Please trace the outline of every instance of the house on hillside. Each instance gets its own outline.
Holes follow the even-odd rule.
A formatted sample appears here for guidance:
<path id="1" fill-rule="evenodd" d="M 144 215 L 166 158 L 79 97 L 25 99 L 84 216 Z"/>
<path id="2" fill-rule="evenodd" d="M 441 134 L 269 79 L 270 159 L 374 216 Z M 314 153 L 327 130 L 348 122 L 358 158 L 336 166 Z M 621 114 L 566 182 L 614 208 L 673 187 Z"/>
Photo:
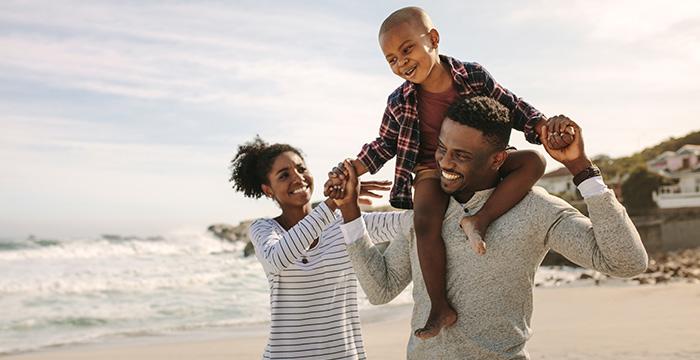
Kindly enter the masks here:
<path id="1" fill-rule="evenodd" d="M 544 176 L 535 184 L 544 188 L 551 194 L 557 195 L 568 200 L 580 198 L 577 192 L 577 188 L 573 183 L 573 175 L 565 168 L 560 168 L 543 175 Z M 628 177 L 628 173 L 622 176 L 618 175 L 613 177 L 606 177 L 605 182 L 609 189 L 613 190 L 616 197 L 622 203 L 622 184 Z"/>
<path id="2" fill-rule="evenodd" d="M 683 146 L 675 152 L 666 152 L 646 163 L 651 171 L 655 171 L 663 175 L 674 179 L 677 183 L 673 185 L 669 185 L 661 186 L 657 192 L 653 193 L 653 198 L 659 208 L 669 208 L 700 207 L 700 145 L 693 145 L 689 144 Z"/>
<path id="3" fill-rule="evenodd" d="M 659 155 L 655 158 L 647 162 L 647 166 L 650 171 L 659 172 L 674 172 L 685 169 L 693 169 L 700 165 L 700 145 L 686 144 L 675 152 L 667 151 Z"/>

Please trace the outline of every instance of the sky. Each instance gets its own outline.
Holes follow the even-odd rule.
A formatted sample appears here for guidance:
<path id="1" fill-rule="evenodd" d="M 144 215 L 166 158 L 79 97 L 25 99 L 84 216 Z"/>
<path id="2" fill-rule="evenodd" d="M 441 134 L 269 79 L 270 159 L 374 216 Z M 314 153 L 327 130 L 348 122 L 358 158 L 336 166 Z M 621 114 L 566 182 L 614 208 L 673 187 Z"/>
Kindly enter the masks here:
<path id="1" fill-rule="evenodd" d="M 181 231 L 201 231 L 214 222 L 230 223 L 279 213 L 275 205 L 267 199 L 246 199 L 230 187 L 228 165 L 238 146 L 258 134 L 267 141 L 289 143 L 302 149 L 319 188 L 332 164 L 357 154 L 362 145 L 376 137 L 388 94 L 402 82 L 390 72 L 377 43 L 377 27 L 389 13 L 406 5 L 425 7 L 441 36 L 440 53 L 481 64 L 503 85 L 548 115 L 566 114 L 582 125 L 587 153 L 625 156 L 663 140 L 700 129 L 696 108 L 700 94 L 700 2 L 695 0 L 653 1 L 626 0 L 434 1 L 409 3 L 394 1 L 155 1 L 5 1 L 0 2 L 0 238 L 45 237 L 85 237 L 108 233 L 150 236 Z M 514 131 L 511 143 L 519 148 L 539 148 L 525 142 L 521 133 Z M 391 161 L 373 179 L 393 179 L 393 165 Z M 559 166 L 549 158 L 549 171 Z M 318 187 L 313 198 L 322 199 Z"/>

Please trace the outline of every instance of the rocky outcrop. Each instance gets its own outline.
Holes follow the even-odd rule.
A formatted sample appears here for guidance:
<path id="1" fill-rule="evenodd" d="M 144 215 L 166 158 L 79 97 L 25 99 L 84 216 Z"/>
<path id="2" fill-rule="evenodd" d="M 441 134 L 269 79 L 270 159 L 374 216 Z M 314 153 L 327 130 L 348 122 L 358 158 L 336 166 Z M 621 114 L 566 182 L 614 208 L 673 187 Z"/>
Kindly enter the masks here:
<path id="1" fill-rule="evenodd" d="M 648 268 L 644 273 L 630 279 L 626 279 L 623 281 L 647 285 L 659 284 L 671 282 L 679 282 L 700 283 L 700 247 L 692 249 L 688 249 L 680 251 L 674 251 L 657 255 L 649 260 Z M 588 270 L 579 276 L 581 280 L 591 279 L 596 285 L 611 281 L 612 277 L 592 270 Z"/>
<path id="2" fill-rule="evenodd" d="M 217 224 L 210 225 L 207 230 L 219 239 L 231 242 L 243 241 L 244 242 L 249 242 L 248 235 L 248 229 L 252 221 L 242 221 L 239 225 L 235 226 L 228 224 L 221 223 Z"/>

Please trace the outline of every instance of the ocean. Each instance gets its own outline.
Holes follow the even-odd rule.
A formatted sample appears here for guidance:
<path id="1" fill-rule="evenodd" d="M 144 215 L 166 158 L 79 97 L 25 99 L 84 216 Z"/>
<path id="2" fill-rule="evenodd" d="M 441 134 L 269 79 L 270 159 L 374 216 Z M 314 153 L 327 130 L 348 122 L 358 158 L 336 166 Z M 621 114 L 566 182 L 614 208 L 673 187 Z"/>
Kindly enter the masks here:
<path id="1" fill-rule="evenodd" d="M 243 258 L 243 244 L 221 241 L 207 232 L 197 233 L 176 233 L 145 238 L 113 235 L 79 239 L 0 239 L 0 355 L 73 344 L 98 343 L 119 338 L 129 338 L 265 324 L 269 319 L 268 284 L 261 266 L 255 257 Z M 550 286 L 575 282 L 583 270 L 557 267 L 540 268 L 535 279 L 539 285 Z M 399 305 L 412 303 L 409 286 L 392 304 Z M 361 293 L 361 310 L 372 307 Z"/>

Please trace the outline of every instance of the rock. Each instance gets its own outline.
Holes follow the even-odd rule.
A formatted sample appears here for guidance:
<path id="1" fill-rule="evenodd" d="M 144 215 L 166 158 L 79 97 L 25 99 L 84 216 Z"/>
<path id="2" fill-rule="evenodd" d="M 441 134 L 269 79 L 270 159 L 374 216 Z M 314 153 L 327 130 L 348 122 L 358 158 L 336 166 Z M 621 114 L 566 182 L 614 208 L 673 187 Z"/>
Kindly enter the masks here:
<path id="1" fill-rule="evenodd" d="M 643 285 L 647 284 L 650 285 L 654 285 L 656 282 L 655 278 L 643 277 L 639 279 L 639 283 Z"/>
<path id="2" fill-rule="evenodd" d="M 588 273 L 582 273 L 579 278 L 580 279 L 592 279 L 595 277 Z"/>
<path id="3" fill-rule="evenodd" d="M 251 220 L 240 222 L 237 226 L 222 223 L 210 225 L 207 229 L 211 233 L 218 238 L 222 240 L 231 242 L 242 241 L 248 242 L 248 231 L 249 227 L 252 222 Z"/>

